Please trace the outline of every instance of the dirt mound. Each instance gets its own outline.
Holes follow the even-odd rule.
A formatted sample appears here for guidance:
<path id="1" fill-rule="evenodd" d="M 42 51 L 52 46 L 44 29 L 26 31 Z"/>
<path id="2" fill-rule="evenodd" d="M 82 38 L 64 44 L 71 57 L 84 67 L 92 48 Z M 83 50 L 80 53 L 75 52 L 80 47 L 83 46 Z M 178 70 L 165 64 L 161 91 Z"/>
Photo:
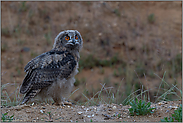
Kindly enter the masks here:
<path id="1" fill-rule="evenodd" d="M 154 111 L 154 113 L 142 116 L 131 116 L 130 117 L 128 109 L 131 107 L 129 105 L 123 106 L 121 103 L 120 105 L 114 104 L 103 104 L 96 106 L 82 106 L 74 105 L 58 106 L 46 104 L 41 104 L 35 105 L 37 104 L 29 105 L 23 105 L 12 107 L 5 108 L 1 108 L 3 114 L 8 112 L 9 117 L 10 116 L 14 115 L 14 120 L 12 121 L 27 122 L 39 122 L 43 121 L 64 122 L 99 122 L 114 121 L 141 122 L 158 122 L 165 117 L 170 116 L 173 112 L 174 114 L 174 110 L 178 108 L 179 104 L 181 104 L 181 101 L 173 101 L 167 102 L 163 101 L 156 104 L 152 104 L 151 106 L 156 108 Z"/>

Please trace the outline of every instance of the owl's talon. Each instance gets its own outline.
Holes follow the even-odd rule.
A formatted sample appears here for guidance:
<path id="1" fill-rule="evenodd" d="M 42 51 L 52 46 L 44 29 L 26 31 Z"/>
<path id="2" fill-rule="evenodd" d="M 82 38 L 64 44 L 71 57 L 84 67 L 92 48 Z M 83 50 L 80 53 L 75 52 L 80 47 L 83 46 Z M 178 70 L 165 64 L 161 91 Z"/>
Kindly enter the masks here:
<path id="1" fill-rule="evenodd" d="M 59 106 L 62 104 L 56 103 L 52 103 L 52 105 Z"/>
<path id="2" fill-rule="evenodd" d="M 72 102 L 64 101 L 63 104 L 66 105 L 72 106 Z"/>

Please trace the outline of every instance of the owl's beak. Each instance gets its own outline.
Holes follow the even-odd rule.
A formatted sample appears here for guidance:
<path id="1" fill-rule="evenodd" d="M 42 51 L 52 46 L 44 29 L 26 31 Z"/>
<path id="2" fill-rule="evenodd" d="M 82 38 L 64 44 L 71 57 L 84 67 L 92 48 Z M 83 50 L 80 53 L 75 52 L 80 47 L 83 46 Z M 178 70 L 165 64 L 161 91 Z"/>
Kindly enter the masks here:
<path id="1" fill-rule="evenodd" d="M 74 38 L 72 40 L 73 45 L 74 44 L 76 43 L 76 42 Z"/>

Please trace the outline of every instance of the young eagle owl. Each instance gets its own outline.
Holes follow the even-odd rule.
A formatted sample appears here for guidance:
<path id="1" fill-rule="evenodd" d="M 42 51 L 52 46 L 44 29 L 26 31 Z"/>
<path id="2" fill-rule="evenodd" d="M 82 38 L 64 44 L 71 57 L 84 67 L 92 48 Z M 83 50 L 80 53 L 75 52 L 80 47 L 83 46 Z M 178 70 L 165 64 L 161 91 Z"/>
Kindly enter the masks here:
<path id="1" fill-rule="evenodd" d="M 20 93 L 25 95 L 21 104 L 23 104 L 35 97 L 38 97 L 42 99 L 51 98 L 53 99 L 55 104 L 62 104 L 64 101 L 65 97 L 66 97 L 71 93 L 73 85 L 75 81 L 74 77 L 77 73 L 79 58 L 80 58 L 79 53 L 83 45 L 83 40 L 80 34 L 77 30 L 67 30 L 59 33 L 55 39 L 55 41 L 52 50 L 49 51 L 40 55 L 28 62 L 29 63 L 25 66 L 24 70 L 26 74 L 20 89 Z"/>

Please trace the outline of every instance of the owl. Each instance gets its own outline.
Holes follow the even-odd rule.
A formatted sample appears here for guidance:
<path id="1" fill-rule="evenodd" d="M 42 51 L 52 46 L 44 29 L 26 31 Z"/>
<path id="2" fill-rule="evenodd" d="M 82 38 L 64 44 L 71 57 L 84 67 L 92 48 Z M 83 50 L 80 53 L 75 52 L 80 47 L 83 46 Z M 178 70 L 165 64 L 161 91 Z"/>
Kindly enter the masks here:
<path id="1" fill-rule="evenodd" d="M 66 97 L 71 93 L 73 85 L 75 81 L 74 75 L 75 76 L 78 72 L 78 64 L 80 56 L 79 53 L 82 48 L 83 44 L 83 40 L 80 33 L 76 30 L 67 30 L 61 32 L 56 36 L 53 47 L 50 51 L 44 53 L 36 57 L 30 61 L 28 63 L 25 67 L 24 70 L 26 73 L 25 77 L 20 88 L 20 93 L 25 95 L 21 104 L 25 103 L 31 99 L 37 97 L 42 100 L 51 98 L 53 99 L 55 104 L 59 105 L 64 103 Z"/>

